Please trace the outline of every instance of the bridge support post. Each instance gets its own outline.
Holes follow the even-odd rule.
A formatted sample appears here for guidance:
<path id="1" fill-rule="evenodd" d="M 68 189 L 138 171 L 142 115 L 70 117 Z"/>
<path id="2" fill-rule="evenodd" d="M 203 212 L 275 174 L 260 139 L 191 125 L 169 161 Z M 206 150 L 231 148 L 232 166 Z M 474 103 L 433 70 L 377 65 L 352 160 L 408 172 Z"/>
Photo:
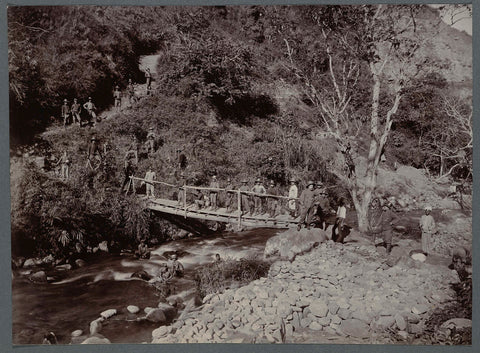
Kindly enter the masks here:
<path id="1" fill-rule="evenodd" d="M 185 184 L 184 183 L 183 191 L 183 195 L 184 217 L 186 220 L 187 216 L 187 211 L 186 198 L 186 194 L 187 188 Z"/>
<path id="2" fill-rule="evenodd" d="M 242 213 L 241 202 L 241 192 L 239 189 L 237 193 L 238 195 L 237 199 L 238 211 L 239 215 L 238 216 L 238 223 L 237 225 L 238 231 L 241 231 L 242 227 L 241 222 Z"/>

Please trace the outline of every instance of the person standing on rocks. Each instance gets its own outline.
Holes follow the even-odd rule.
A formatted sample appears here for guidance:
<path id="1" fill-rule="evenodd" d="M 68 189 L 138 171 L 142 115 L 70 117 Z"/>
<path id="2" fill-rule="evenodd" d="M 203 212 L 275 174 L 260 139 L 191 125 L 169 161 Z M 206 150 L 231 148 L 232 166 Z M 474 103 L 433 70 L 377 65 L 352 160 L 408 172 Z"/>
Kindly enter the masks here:
<path id="1" fill-rule="evenodd" d="M 290 186 L 288 195 L 289 199 L 288 204 L 288 209 L 290 214 L 292 218 L 296 218 L 297 214 L 297 202 L 296 198 L 298 198 L 298 187 L 297 187 L 295 179 L 292 178 L 290 181 Z"/>
<path id="2" fill-rule="evenodd" d="M 382 229 L 382 214 L 383 212 L 379 198 L 375 198 L 371 201 L 368 213 L 368 232 L 372 239 L 374 245 L 376 245 L 376 239 L 381 237 Z"/>
<path id="3" fill-rule="evenodd" d="M 254 211 L 253 215 L 261 214 L 263 212 L 262 207 L 262 199 L 263 197 L 259 195 L 254 195 Z M 251 191 L 257 194 L 265 194 L 266 192 L 265 187 L 263 186 L 260 178 L 257 178 L 253 187 Z"/>
<path id="4" fill-rule="evenodd" d="M 170 273 L 173 275 L 171 276 L 176 276 L 180 277 L 183 276 L 184 270 L 184 268 L 182 264 L 177 260 L 177 255 L 173 253 L 167 263 L 167 268 L 168 266 Z"/>
<path id="5" fill-rule="evenodd" d="M 331 207 L 328 199 L 328 195 L 326 190 L 321 181 L 317 181 L 315 191 L 314 189 L 315 195 L 315 203 L 319 208 L 316 213 L 319 216 L 320 220 L 321 229 L 326 230 L 327 226 L 326 219 L 327 213 L 330 212 Z"/>
<path id="6" fill-rule="evenodd" d="M 310 229 L 309 217 L 307 217 L 310 209 L 313 206 L 315 198 L 314 185 L 316 184 L 312 181 L 308 181 L 307 185 L 307 189 L 304 190 L 301 195 L 299 201 L 301 213 L 300 211 L 300 217 L 298 225 L 296 230 L 300 230 L 303 223 L 307 229 Z"/>
<path id="7" fill-rule="evenodd" d="M 332 229 L 332 240 L 334 240 L 334 242 L 338 242 L 343 243 L 344 238 L 344 234 L 343 230 L 346 217 L 346 209 L 344 197 L 339 200 L 339 205 L 337 209 L 335 223 Z M 337 228 L 338 232 L 336 233 Z"/>
<path id="8" fill-rule="evenodd" d="M 217 200 L 218 198 L 218 190 L 210 190 L 209 196 L 210 198 L 210 205 L 212 210 L 216 211 L 218 208 Z M 212 178 L 212 179 L 209 186 L 211 188 L 218 189 L 220 188 L 219 183 L 217 180 L 217 177 L 214 175 Z"/>
<path id="9" fill-rule="evenodd" d="M 431 253 L 432 249 L 432 236 L 436 231 L 436 225 L 433 216 L 430 215 L 432 208 L 430 205 L 426 205 L 424 209 L 426 213 L 421 217 L 420 222 L 420 228 L 422 232 L 421 240 L 422 242 L 422 249 L 423 253 L 427 256 Z"/>
<path id="10" fill-rule="evenodd" d="M 244 193 L 241 193 L 241 207 L 242 213 L 243 215 L 248 214 L 249 214 L 251 210 L 250 209 L 249 198 L 248 194 Z M 242 185 L 239 189 L 239 191 L 247 192 L 250 191 L 248 186 L 247 184 L 247 180 L 242 180 Z"/>
<path id="11" fill-rule="evenodd" d="M 91 123 L 94 127 L 95 126 L 96 120 L 97 117 L 95 112 L 96 108 L 95 104 L 92 102 L 92 98 L 90 97 L 89 97 L 87 102 L 83 104 L 83 108 L 87 111 L 90 118 L 90 125 Z"/>
<path id="12" fill-rule="evenodd" d="M 391 208 L 392 208 L 391 204 L 387 201 L 385 201 L 382 206 L 378 199 L 373 199 L 369 212 L 369 225 L 370 231 L 372 235 L 375 246 L 376 239 L 379 237 L 383 237 L 383 244 L 385 245 L 387 254 L 391 253 L 392 245 L 393 229 L 392 227 L 397 218 Z M 377 206 L 380 204 L 381 208 Z"/>

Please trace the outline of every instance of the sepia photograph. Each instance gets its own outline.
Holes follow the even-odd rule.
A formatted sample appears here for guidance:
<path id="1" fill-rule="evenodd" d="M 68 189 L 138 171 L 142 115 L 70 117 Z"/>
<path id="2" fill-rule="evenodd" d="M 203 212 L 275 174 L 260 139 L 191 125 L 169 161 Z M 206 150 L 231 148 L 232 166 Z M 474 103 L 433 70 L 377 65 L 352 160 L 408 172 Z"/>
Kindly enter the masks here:
<path id="1" fill-rule="evenodd" d="M 145 6 L 66 5 L 62 6 L 7 6 L 7 15 L 12 337 L 13 345 L 143 344 L 154 345 L 191 343 L 472 346 L 472 287 L 473 85 L 472 4 L 436 4 Z"/>

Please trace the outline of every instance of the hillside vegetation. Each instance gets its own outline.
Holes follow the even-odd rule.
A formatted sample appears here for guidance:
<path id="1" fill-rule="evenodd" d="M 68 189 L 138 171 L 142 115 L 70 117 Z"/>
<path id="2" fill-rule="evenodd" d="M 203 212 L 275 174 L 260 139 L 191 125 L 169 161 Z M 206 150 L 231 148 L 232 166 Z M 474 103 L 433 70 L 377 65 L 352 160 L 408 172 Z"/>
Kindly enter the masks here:
<path id="1" fill-rule="evenodd" d="M 246 177 L 250 182 L 256 177 L 274 180 L 284 188 L 290 177 L 298 178 L 302 190 L 307 179 L 322 180 L 327 184 L 333 204 L 340 196 L 349 197 L 348 192 L 331 170 L 341 155 L 332 139 L 324 137 L 325 126 L 305 90 L 304 83 L 291 63 L 294 57 L 299 69 L 310 73 L 329 90 L 327 57 L 320 39 L 322 29 L 315 17 L 315 6 L 288 7 L 101 7 L 82 6 L 78 7 L 9 7 L 10 120 L 13 156 L 23 142 L 36 143 L 30 150 L 30 155 L 59 156 L 66 149 L 72 161 L 71 178 L 63 183 L 52 173 L 43 173 L 29 158 L 13 157 L 11 167 L 13 246 L 32 242 L 31 252 L 68 251 L 78 242 L 88 245 L 105 238 L 130 241 L 145 237 L 167 236 L 171 230 L 167 224 L 154 222 L 135 198 L 119 192 L 125 153 L 133 135 L 143 144 L 150 127 L 154 127 L 157 136 L 155 153 L 149 156 L 141 151 L 135 175 L 143 176 L 148 166 L 152 166 L 159 179 L 175 184 L 180 182 L 177 150 L 182 149 L 188 161 L 185 171 L 189 184 L 204 185 L 214 173 L 223 181 L 230 176 L 235 183 Z M 438 159 L 439 149 L 448 146 L 450 151 L 455 151 L 467 142 L 469 135 L 444 130 L 451 120 L 444 106 L 444 96 L 452 100 L 460 113 L 467 113 L 471 96 L 471 56 L 463 54 L 472 48 L 470 39 L 443 24 L 442 34 L 435 37 L 425 49 L 425 56 L 435 54 L 436 70 L 420 74 L 406 90 L 386 148 L 387 168 L 393 168 L 394 162 L 428 170 L 435 175 L 458 164 L 452 175 L 470 179 L 468 163 L 471 159 L 471 148 L 466 148 L 460 159 Z M 124 88 L 129 77 L 143 84 L 143 73 L 138 70 L 138 56 L 159 52 L 153 93 L 119 113 L 108 112 L 109 118 L 92 129 L 60 126 L 59 112 L 62 99 L 78 97 L 82 102 L 91 95 L 100 109 L 108 109 L 113 100 L 112 87 L 117 84 Z M 368 116 L 373 79 L 362 69 L 358 88 L 352 93 L 351 108 L 359 117 Z M 93 132 L 109 148 L 105 165 L 94 173 L 85 168 L 87 145 Z M 437 12 L 424 6 L 419 28 L 427 28 L 439 18 Z M 368 132 L 357 140 L 355 150 L 359 159 L 366 155 Z M 50 126 L 44 135 L 27 136 L 26 131 L 38 132 Z M 385 95 L 380 104 L 385 111 L 391 102 Z M 454 46 L 456 50 L 444 56 L 445 49 Z M 445 131 L 440 144 L 437 131 Z M 452 36 L 462 36 L 462 41 L 454 40 Z"/>

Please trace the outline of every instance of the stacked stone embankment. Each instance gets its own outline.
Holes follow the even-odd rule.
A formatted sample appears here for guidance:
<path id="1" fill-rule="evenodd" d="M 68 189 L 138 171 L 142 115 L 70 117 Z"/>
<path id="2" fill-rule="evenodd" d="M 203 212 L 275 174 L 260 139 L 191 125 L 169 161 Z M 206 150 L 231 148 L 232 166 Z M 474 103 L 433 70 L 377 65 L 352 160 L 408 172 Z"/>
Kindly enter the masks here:
<path id="1" fill-rule="evenodd" d="M 441 307 L 456 296 L 449 284 L 458 281 L 458 274 L 444 266 L 437 266 L 414 261 L 409 256 L 389 257 L 379 254 L 373 246 L 359 243 L 339 244 L 329 241 L 320 245 L 307 254 L 296 256 L 294 261 L 277 261 L 271 266 L 268 277 L 259 279 L 241 288 L 227 290 L 223 293 L 205 296 L 201 307 L 196 311 L 185 314 L 170 326 L 164 326 L 152 332 L 153 343 L 234 342 L 293 342 L 326 343 L 337 337 L 353 343 L 390 343 L 392 334 L 405 340 L 423 332 L 425 322 L 434 309 Z"/>

